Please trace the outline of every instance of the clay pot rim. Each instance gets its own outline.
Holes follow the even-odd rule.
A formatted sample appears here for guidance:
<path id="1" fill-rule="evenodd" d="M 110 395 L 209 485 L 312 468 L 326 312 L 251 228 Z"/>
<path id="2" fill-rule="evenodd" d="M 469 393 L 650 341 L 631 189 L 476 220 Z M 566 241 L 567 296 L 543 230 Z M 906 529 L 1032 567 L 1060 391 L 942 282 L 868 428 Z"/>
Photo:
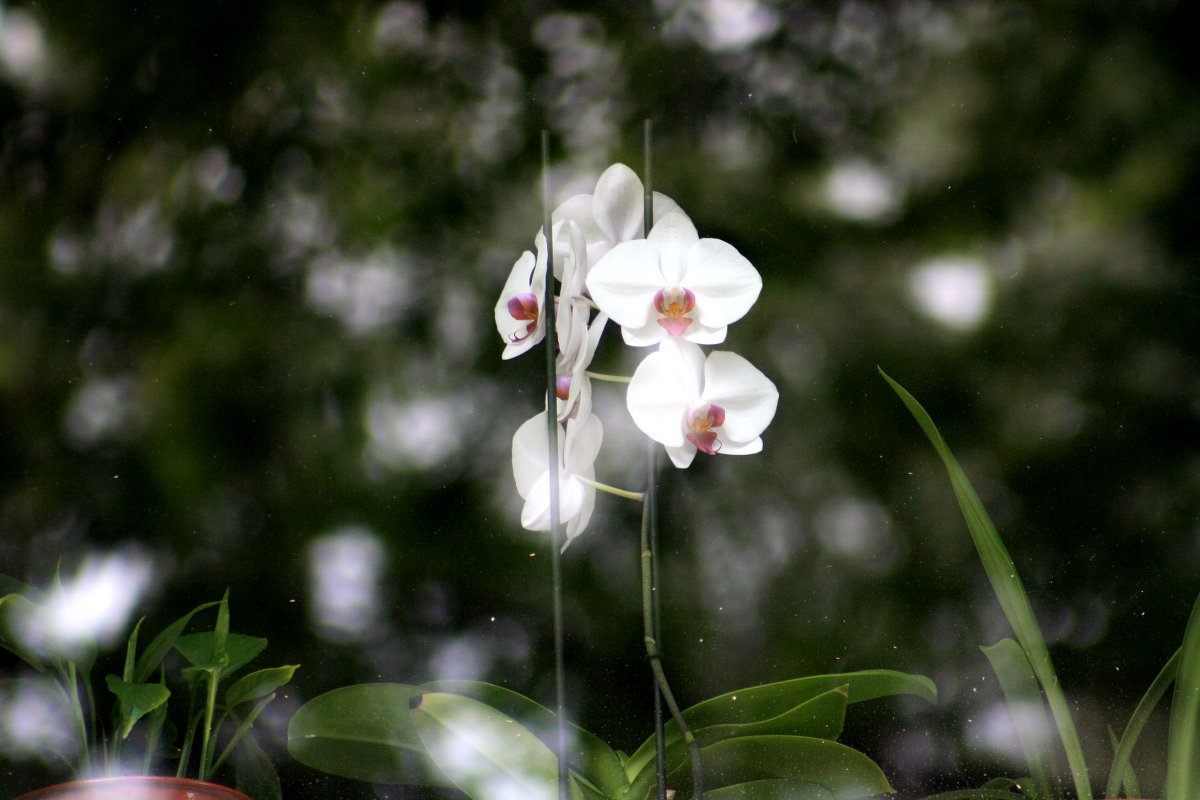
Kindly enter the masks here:
<path id="1" fill-rule="evenodd" d="M 166 776 L 129 775 L 131 776 L 108 776 L 73 780 L 33 790 L 17 797 L 16 800 L 53 800 L 61 793 L 66 798 L 70 797 L 69 792 L 90 786 L 118 785 L 126 783 L 148 784 L 166 789 L 178 789 L 192 791 L 214 789 L 218 791 L 220 800 L 253 800 L 250 797 L 230 787 L 196 779 Z"/>

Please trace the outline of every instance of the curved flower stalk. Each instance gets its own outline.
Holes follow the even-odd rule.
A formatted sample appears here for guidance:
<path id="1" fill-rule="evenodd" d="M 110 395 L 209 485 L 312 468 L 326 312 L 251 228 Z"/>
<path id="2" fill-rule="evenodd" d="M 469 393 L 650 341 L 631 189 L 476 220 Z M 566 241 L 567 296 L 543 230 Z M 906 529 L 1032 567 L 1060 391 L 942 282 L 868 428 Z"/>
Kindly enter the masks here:
<path id="1" fill-rule="evenodd" d="M 647 356 L 635 371 L 627 392 L 627 407 L 636 424 L 650 438 L 664 445 L 673 463 L 680 468 L 689 467 L 697 452 L 709 454 L 743 455 L 760 452 L 762 448 L 761 434 L 774 417 L 779 393 L 768 377 L 736 353 L 717 351 L 706 356 L 696 344 L 672 338 L 662 342 L 659 350 Z"/>
<path id="2" fill-rule="evenodd" d="M 594 477 L 594 462 L 598 454 L 603 434 L 602 424 L 594 414 L 568 420 L 564 430 L 560 425 L 558 478 L 559 516 L 566 528 L 567 539 L 563 549 L 586 528 L 594 509 L 596 489 L 590 483 Z M 513 438 L 512 457 L 514 475 L 519 494 L 525 501 L 521 518 L 522 527 L 535 531 L 548 531 L 550 527 L 550 486 L 546 411 L 521 424 Z"/>
<path id="3" fill-rule="evenodd" d="M 553 221 L 571 220 L 578 224 L 584 236 L 589 266 L 595 266 L 618 244 L 642 238 L 645 192 L 641 181 L 633 170 L 619 162 L 608 167 L 599 179 L 593 194 L 579 194 L 567 199 L 553 213 Z M 652 200 L 655 221 L 670 213 L 683 214 L 682 210 L 670 197 L 654 192 Z"/>
<path id="4" fill-rule="evenodd" d="M 729 244 L 713 238 L 700 239 L 692 222 L 679 212 L 665 214 L 654 226 L 646 239 L 621 243 L 590 270 L 586 284 L 596 304 L 621 326 L 624 341 L 631 346 L 648 346 L 675 336 L 699 344 L 717 344 L 725 340 L 728 325 L 743 317 L 761 293 L 762 279 L 748 260 Z"/>

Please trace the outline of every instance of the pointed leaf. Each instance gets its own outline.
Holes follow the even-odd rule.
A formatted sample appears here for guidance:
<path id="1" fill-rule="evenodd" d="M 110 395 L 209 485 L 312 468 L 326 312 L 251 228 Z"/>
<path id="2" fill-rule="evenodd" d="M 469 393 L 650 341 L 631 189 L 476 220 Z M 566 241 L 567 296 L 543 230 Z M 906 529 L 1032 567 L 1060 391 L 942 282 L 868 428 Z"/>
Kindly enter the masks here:
<path id="1" fill-rule="evenodd" d="M 214 601 L 200 605 L 175 621 L 156 636 L 137 661 L 133 674 L 132 682 L 137 683 L 145 682 L 161 663 L 163 659 L 170 651 L 185 628 L 195 614 L 218 604 Z"/>
<path id="2" fill-rule="evenodd" d="M 266 648 L 268 642 L 265 638 L 234 634 L 226 634 L 223 651 L 213 649 L 218 638 L 214 630 L 181 636 L 176 643 L 176 648 L 193 666 L 207 670 L 219 669 L 222 676 L 232 674 L 249 662 Z M 214 653 L 218 654 L 217 659 L 212 658 Z"/>
<path id="3" fill-rule="evenodd" d="M 1186 627 L 1180 653 L 1172 702 L 1168 735 L 1166 800 L 1195 800 L 1200 794 L 1200 598 L 1198 598 Z"/>
<path id="4" fill-rule="evenodd" d="M 117 735 L 123 739 L 128 737 L 134 724 L 145 715 L 165 703 L 170 695 L 169 689 L 159 684 L 136 684 L 125 681 L 115 675 L 108 675 L 106 681 L 108 688 L 118 698 L 118 726 Z"/>
<path id="5" fill-rule="evenodd" d="M 291 665 L 281 667 L 264 669 L 249 674 L 243 677 L 230 686 L 225 695 L 225 707 L 230 709 L 242 703 L 256 700 L 273 692 L 290 681 L 298 665 Z"/>
<path id="6" fill-rule="evenodd" d="M 38 606 L 21 594 L 12 593 L 0 596 L 0 646 L 8 650 L 41 673 L 46 670 L 46 664 L 39 654 L 25 646 L 17 633 L 21 624 L 18 620 L 32 617 L 38 613 Z"/>
<path id="7" fill-rule="evenodd" d="M 1037 794 L 1047 797 L 1061 797 L 1059 782 L 1055 777 L 1058 773 L 1053 761 L 1054 750 L 1051 736 L 1052 724 L 1035 676 L 1024 652 L 1016 641 L 1006 638 L 990 647 L 981 647 L 982 651 L 988 659 L 997 677 L 1030 772 L 1033 785 Z"/>
<path id="8" fill-rule="evenodd" d="M 292 757 L 308 766 L 330 774 L 368 782 L 447 786 L 448 782 L 428 759 L 410 716 L 410 703 L 422 695 L 422 688 L 401 684 L 380 683 L 349 686 L 333 690 L 308 701 L 293 715 L 288 728 L 288 750 Z"/>
<path id="9" fill-rule="evenodd" d="M 265 753 L 252 736 L 245 736 L 239 744 L 235 760 L 236 789 L 256 800 L 282 800 L 282 790 L 274 764 L 269 755 Z"/>
<path id="10" fill-rule="evenodd" d="M 1091 800 L 1092 794 L 1087 767 L 1069 706 L 1063 693 L 1035 616 L 1011 557 L 973 487 L 926 411 L 912 395 L 880 369 L 880 373 L 902 400 L 942 459 L 969 531 L 994 593 L 1047 698 L 1070 766 L 1079 800 Z"/>
<path id="11" fill-rule="evenodd" d="M 520 694 L 496 685 L 472 681 L 435 681 L 421 685 L 424 691 L 460 694 L 485 703 L 495 709 L 520 721 L 541 738 L 546 745 L 553 750 L 556 740 L 556 715 L 552 711 Z M 568 763 L 571 770 L 579 774 L 609 796 L 615 796 L 629 784 L 620 757 L 605 742 L 587 731 L 574 725 L 568 725 L 569 744 Z"/>
<path id="12" fill-rule="evenodd" d="M 1127 724 L 1119 743 L 1115 749 L 1114 759 L 1109 772 L 1109 777 L 1105 797 L 1118 797 L 1120 785 L 1124 780 L 1133 750 L 1144 728 L 1161 699 L 1176 677 L 1181 650 L 1177 650 L 1160 671 L 1136 707 Z"/>
<path id="13" fill-rule="evenodd" d="M 461 695 L 442 693 L 426 693 L 418 698 L 411 712 L 411 717 L 427 752 L 445 775 L 460 789 L 475 800 L 511 797 L 526 800 L 555 800 L 558 796 L 556 756 L 537 736 L 507 715 L 483 703 Z"/>

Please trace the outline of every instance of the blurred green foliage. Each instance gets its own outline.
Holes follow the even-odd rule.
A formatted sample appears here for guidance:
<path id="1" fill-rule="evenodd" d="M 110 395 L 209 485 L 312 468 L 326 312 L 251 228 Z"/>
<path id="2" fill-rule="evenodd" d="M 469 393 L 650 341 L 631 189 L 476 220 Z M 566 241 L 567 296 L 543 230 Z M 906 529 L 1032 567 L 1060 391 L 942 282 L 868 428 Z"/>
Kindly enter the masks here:
<path id="1" fill-rule="evenodd" d="M 937 710 L 896 705 L 846 737 L 881 762 L 902 794 L 977 784 L 1020 758 L 979 645 L 1007 635 L 935 457 L 875 369 L 879 364 L 923 399 L 981 493 L 1023 573 L 1087 745 L 1101 747 L 1179 642 L 1200 574 L 1200 281 L 1197 276 L 1200 119 L 1195 50 L 1178 1 L 1133 2 L 656 0 L 652 3 L 184 2 L 160 4 L 61 0 L 0 4 L 0 569 L 34 582 L 107 551 L 151 559 L 156 573 L 138 608 L 162 621 L 227 586 L 246 632 L 270 636 L 277 660 L 301 664 L 294 703 L 350 681 L 497 680 L 534 697 L 551 697 L 549 567 L 545 542 L 520 530 L 507 453 L 513 430 L 542 406 L 533 359 L 501 363 L 489 311 L 509 269 L 539 227 L 537 132 L 552 132 L 557 197 L 587 190 L 611 160 L 641 169 L 641 119 L 655 122 L 655 187 L 681 203 L 702 233 L 732 242 L 764 275 L 763 297 L 729 342 L 777 382 L 782 398 L 762 456 L 709 460 L 663 479 L 665 648 L 676 691 L 687 704 L 734 687 L 829 671 L 884 667 L 931 675 L 941 691 Z M 619 746 L 647 727 L 649 680 L 641 655 L 634 505 L 603 497 L 588 533 L 566 553 L 568 688 L 578 721 Z M 375 542 L 366 604 L 336 624 L 321 619 L 318 543 Z M 628 449 L 638 446 L 618 391 L 597 399 L 609 435 L 599 477 L 637 489 Z M 296 765 L 283 765 L 287 797 L 327 796 L 331 783 Z M 637 361 L 610 336 L 601 368 L 630 371 Z M 3 768 L 16 789 L 36 784 L 38 767 L 23 759 Z M 375 796 L 372 788 L 338 783 L 339 796 Z"/>

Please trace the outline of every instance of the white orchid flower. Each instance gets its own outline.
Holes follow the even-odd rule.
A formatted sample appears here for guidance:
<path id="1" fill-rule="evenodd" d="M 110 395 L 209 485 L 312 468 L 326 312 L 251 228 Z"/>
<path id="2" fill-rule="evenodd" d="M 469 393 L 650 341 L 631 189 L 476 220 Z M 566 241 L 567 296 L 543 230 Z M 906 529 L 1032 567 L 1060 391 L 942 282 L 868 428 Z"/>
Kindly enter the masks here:
<path id="1" fill-rule="evenodd" d="M 675 338 L 662 341 L 659 349 L 646 357 L 637 368 L 628 387 L 627 407 L 635 423 L 647 436 L 663 444 L 675 467 L 688 468 L 697 453 L 736 455 L 758 453 L 762 448 L 761 434 L 773 419 L 778 399 L 777 388 L 764 374 L 739 355 L 731 352 L 715 351 L 706 357 L 698 345 Z"/>
<path id="2" fill-rule="evenodd" d="M 594 509 L 596 489 L 579 479 L 594 480 L 594 462 L 598 454 L 603 436 L 603 425 L 593 413 L 569 420 L 564 428 L 559 425 L 558 446 L 559 519 L 565 527 L 567 539 L 564 548 L 586 528 Z M 512 456 L 514 476 L 519 494 L 525 501 L 521 517 L 521 525 L 528 530 L 545 531 L 550 530 L 550 486 L 547 419 L 544 412 L 524 422 L 513 436 Z"/>
<path id="3" fill-rule="evenodd" d="M 762 281 L 754 266 L 731 245 L 718 239 L 699 238 L 693 223 L 683 214 L 669 213 L 656 223 L 646 239 L 621 243 L 589 271 L 586 283 L 594 302 L 621 326 L 625 343 L 642 347 L 672 338 L 682 338 L 698 344 L 716 344 L 725 340 L 728 325 L 744 316 L 761 293 Z"/>
<path id="4" fill-rule="evenodd" d="M 572 220 L 579 225 L 586 242 L 588 264 L 593 267 L 618 244 L 642 238 L 644 219 L 644 186 L 636 174 L 624 164 L 616 163 L 607 168 L 599 178 L 593 194 L 579 194 L 567 199 L 554 211 L 552 217 L 556 225 L 559 220 Z M 669 197 L 655 191 L 653 198 L 654 222 L 669 213 L 683 214 L 682 209 Z"/>
<path id="5" fill-rule="evenodd" d="M 506 360 L 523 354 L 542 341 L 545 335 L 544 304 L 546 273 L 546 245 L 544 235 L 539 231 L 536 241 L 537 256 L 526 250 L 515 263 L 494 309 L 494 317 L 497 329 L 505 342 L 502 358 Z"/>

